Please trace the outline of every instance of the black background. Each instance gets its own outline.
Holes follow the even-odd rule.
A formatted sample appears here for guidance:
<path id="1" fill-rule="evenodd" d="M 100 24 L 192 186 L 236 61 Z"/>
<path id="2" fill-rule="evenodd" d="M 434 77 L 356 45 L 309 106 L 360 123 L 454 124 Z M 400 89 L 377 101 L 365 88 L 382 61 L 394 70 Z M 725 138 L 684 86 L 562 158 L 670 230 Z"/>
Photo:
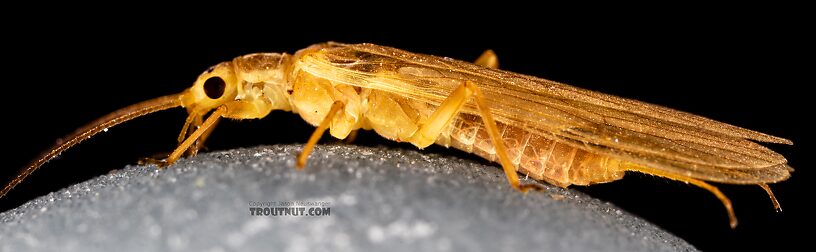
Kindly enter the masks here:
<path id="1" fill-rule="evenodd" d="M 807 182 L 813 178 L 805 154 L 813 143 L 805 140 L 806 118 L 813 115 L 805 86 L 814 83 L 800 76 L 812 71 L 811 42 L 804 40 L 806 33 L 813 33 L 794 12 L 758 8 L 752 10 L 678 11 L 664 10 L 652 13 L 569 16 L 561 18 L 543 18 L 553 11 L 519 14 L 513 21 L 483 13 L 437 20 L 441 13 L 385 14 L 366 10 L 315 20 L 324 14 L 283 15 L 284 11 L 261 12 L 251 15 L 224 16 L 226 11 L 187 16 L 168 15 L 183 22 L 157 21 L 152 14 L 125 15 L 120 13 L 78 16 L 68 12 L 57 15 L 39 13 L 35 16 L 42 24 L 21 20 L 4 21 L 3 47 L 4 75 L 2 99 L 4 162 L 0 176 L 7 179 L 59 138 L 87 122 L 126 105 L 183 90 L 207 67 L 243 54 L 262 51 L 291 52 L 322 41 L 370 42 L 423 53 L 472 60 L 489 47 L 497 52 L 503 69 L 563 82 L 585 88 L 659 104 L 793 140 L 794 146 L 773 145 L 769 147 L 785 155 L 797 170 L 790 180 L 772 186 L 785 212 L 775 214 L 764 192 L 757 186 L 719 186 L 733 201 L 741 225 L 731 231 L 724 208 L 709 192 L 688 185 L 633 173 L 621 181 L 577 189 L 611 202 L 683 238 L 699 248 L 707 251 L 772 248 L 797 248 L 813 219 L 806 212 Z M 0 210 L 11 209 L 31 199 L 102 174 L 153 154 L 171 151 L 186 114 L 180 109 L 155 114 L 114 128 L 69 151 L 42 168 L 0 201 Z M 276 111 L 263 120 L 222 122 L 207 145 L 215 150 L 264 144 L 305 142 L 313 129 L 295 115 Z M 407 148 L 411 145 L 388 143 L 372 133 L 363 134 L 356 144 L 369 145 L 385 144 Z M 445 148 L 430 148 L 426 151 L 471 157 Z"/>

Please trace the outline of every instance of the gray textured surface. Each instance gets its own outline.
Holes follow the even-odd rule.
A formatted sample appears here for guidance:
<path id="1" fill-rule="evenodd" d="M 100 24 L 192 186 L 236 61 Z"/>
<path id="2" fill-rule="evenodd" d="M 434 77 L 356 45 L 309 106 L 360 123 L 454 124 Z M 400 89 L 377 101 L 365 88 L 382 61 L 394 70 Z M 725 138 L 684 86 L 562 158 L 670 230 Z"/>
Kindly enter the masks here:
<path id="1" fill-rule="evenodd" d="M 293 169 L 295 154 L 302 146 L 280 145 L 200 154 L 197 158 L 180 161 L 169 169 L 158 170 L 154 167 L 130 166 L 37 199 L 0 215 L 0 251 L 226 251 L 271 250 L 295 251 L 352 250 L 426 251 L 430 250 L 481 251 L 687 251 L 695 248 L 670 234 L 613 206 L 575 191 L 548 186 L 546 191 L 524 195 L 511 190 L 498 166 L 485 166 L 469 160 L 400 149 L 369 148 L 353 146 L 318 146 L 305 172 Z M 330 216 L 311 217 L 277 216 L 250 216 L 249 203 L 270 201 L 321 201 L 330 203 Z"/>

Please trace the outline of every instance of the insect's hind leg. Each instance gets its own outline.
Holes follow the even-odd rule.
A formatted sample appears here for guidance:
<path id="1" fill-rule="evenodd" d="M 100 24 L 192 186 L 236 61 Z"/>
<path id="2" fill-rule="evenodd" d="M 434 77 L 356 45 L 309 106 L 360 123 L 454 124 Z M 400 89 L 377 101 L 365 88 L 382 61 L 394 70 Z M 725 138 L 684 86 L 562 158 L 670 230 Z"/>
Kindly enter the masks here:
<path id="1" fill-rule="evenodd" d="M 758 186 L 759 186 L 767 193 L 771 200 L 775 210 L 778 212 L 781 212 L 782 210 L 780 203 L 779 203 L 769 186 L 765 183 L 759 183 Z"/>
<path id="2" fill-rule="evenodd" d="M 521 184 L 518 177 L 517 171 L 510 158 L 499 133 L 491 112 L 479 88 L 472 81 L 466 81 L 464 86 L 474 92 L 476 103 L 480 111 L 480 115 L 489 134 L 497 154 L 501 162 L 504 171 L 511 186 L 516 189 L 522 192 L 526 192 L 531 189 L 542 191 L 544 188 L 537 184 Z"/>
<path id="3" fill-rule="evenodd" d="M 428 119 L 426 123 L 422 124 L 415 134 L 408 141 L 421 148 L 427 147 L 434 142 L 439 136 L 444 128 L 448 126 L 453 118 L 459 113 L 462 107 L 471 97 L 475 97 L 476 102 L 482 119 L 493 144 L 509 183 L 513 188 L 522 192 L 526 192 L 531 189 L 540 190 L 544 188 L 537 184 L 521 184 L 515 167 L 508 155 L 506 148 L 499 134 L 498 129 L 483 95 L 476 85 L 471 81 L 467 81 L 452 92 L 432 114 Z"/>
<path id="4" fill-rule="evenodd" d="M 478 59 L 474 61 L 474 64 L 490 68 L 497 69 L 498 69 L 499 65 L 498 57 L 497 56 L 494 51 L 493 51 L 489 49 L 484 52 L 481 55 Z"/>
<path id="5" fill-rule="evenodd" d="M 731 201 L 716 187 L 701 180 L 679 175 L 669 173 L 646 167 L 639 165 L 630 164 L 630 165 L 625 166 L 627 170 L 639 172 L 652 175 L 674 180 L 683 182 L 697 186 L 710 192 L 716 196 L 722 203 L 726 209 L 728 214 L 731 228 L 736 228 L 738 222 L 733 209 Z"/>

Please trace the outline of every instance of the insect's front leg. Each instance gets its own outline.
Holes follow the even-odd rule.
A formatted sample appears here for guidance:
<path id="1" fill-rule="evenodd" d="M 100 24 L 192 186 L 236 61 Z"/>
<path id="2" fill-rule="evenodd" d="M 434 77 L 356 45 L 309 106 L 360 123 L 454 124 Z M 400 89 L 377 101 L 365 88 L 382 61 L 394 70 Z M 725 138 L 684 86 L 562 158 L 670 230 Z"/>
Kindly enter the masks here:
<path id="1" fill-rule="evenodd" d="M 201 127 L 204 121 L 204 114 L 195 113 L 191 113 L 187 118 L 178 138 L 178 143 L 180 144 L 187 138 L 196 130 Z M 206 131 L 202 135 L 185 153 L 185 157 L 191 157 L 196 155 L 200 149 L 204 148 L 204 143 L 211 134 L 217 125 L 218 121 Z"/>
<path id="2" fill-rule="evenodd" d="M 213 127 L 222 116 L 228 111 L 226 105 L 222 105 L 214 110 L 210 116 L 194 131 L 182 142 L 179 145 L 170 155 L 159 164 L 160 167 L 167 166 L 172 164 L 176 161 L 192 146 L 196 144 L 206 132 L 208 136 L 211 132 Z"/>
<path id="3" fill-rule="evenodd" d="M 190 137 L 197 129 L 201 128 L 204 122 L 203 115 L 204 114 L 192 113 L 186 119 L 178 138 L 178 142 L 177 149 L 182 146 L 184 140 Z M 194 143 L 188 147 L 186 151 L 182 153 L 184 156 L 189 157 L 195 156 L 198 152 L 203 147 L 206 140 L 211 134 L 217 124 L 218 120 L 217 118 L 212 126 L 208 127 Z M 164 153 L 154 155 L 153 157 L 146 157 L 139 160 L 139 164 L 154 164 L 160 167 L 164 167 L 170 164 L 166 158 L 170 154 Z"/>
<path id="4" fill-rule="evenodd" d="M 210 136 L 220 120 L 216 119 L 212 126 L 208 127 L 194 144 L 186 151 L 185 155 L 186 157 L 190 157 L 194 156 L 198 153 L 200 149 L 204 148 L 204 144 L 205 142 L 209 137 Z M 200 127 L 200 123 L 199 126 L 197 127 Z"/>
<path id="5" fill-rule="evenodd" d="M 487 130 L 506 175 L 509 183 L 515 189 L 525 192 L 531 189 L 538 190 L 544 189 L 540 185 L 536 184 L 521 184 L 515 167 L 508 155 L 507 150 L 499 133 L 495 122 L 492 117 L 491 111 L 478 87 L 471 81 L 466 81 L 450 94 L 408 141 L 417 146 L 423 148 L 433 144 L 440 135 L 443 129 L 447 127 L 455 116 L 460 112 L 462 107 L 471 97 L 475 97 L 480 113 L 482 119 Z"/>
<path id="6" fill-rule="evenodd" d="M 191 148 L 200 148 L 200 144 L 211 134 L 216 124 L 222 117 L 236 119 L 252 119 L 261 118 L 267 115 L 271 110 L 271 105 L 267 102 L 260 100 L 254 102 L 238 101 L 232 101 L 220 106 L 213 111 L 207 119 L 190 134 L 186 138 L 167 158 L 159 163 L 159 166 L 166 166 L 172 164 Z"/>

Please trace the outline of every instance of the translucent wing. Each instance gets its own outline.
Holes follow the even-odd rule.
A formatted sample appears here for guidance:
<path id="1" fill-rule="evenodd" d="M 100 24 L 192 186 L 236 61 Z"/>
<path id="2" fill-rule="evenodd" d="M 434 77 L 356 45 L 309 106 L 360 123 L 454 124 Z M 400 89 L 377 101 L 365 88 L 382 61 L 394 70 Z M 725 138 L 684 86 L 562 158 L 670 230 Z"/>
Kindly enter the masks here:
<path id="1" fill-rule="evenodd" d="M 399 96 L 418 100 L 435 106 L 440 104 L 451 91 L 466 80 L 474 81 L 482 90 L 491 106 L 496 120 L 511 125 L 517 125 L 546 138 L 556 140 L 593 153 L 611 156 L 632 163 L 671 173 L 709 181 L 740 184 L 772 183 L 787 179 L 792 170 L 783 156 L 750 140 L 776 143 L 793 144 L 789 140 L 768 135 L 663 107 L 583 89 L 544 79 L 500 70 L 485 68 L 466 62 L 451 59 L 412 53 L 397 49 L 369 44 L 352 45 L 328 43 L 303 50 L 300 68 L 314 75 L 350 85 L 386 91 Z M 478 115 L 477 107 L 471 101 L 462 112 Z"/>

